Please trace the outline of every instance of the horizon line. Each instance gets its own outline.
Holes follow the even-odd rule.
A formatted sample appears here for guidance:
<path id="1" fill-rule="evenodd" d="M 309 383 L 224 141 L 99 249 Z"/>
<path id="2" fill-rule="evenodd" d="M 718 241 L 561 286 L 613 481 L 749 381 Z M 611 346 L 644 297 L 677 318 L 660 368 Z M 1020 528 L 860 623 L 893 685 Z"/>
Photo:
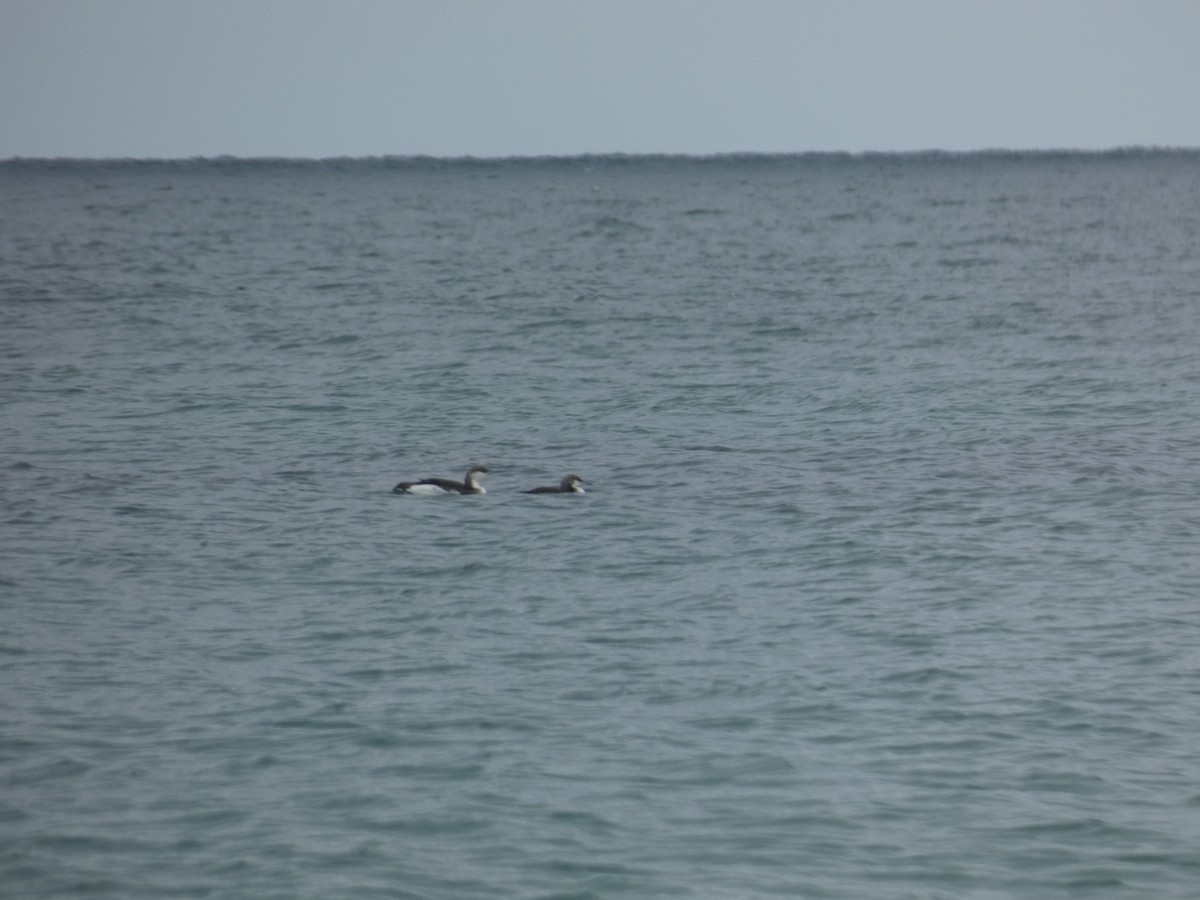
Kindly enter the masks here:
<path id="1" fill-rule="evenodd" d="M 285 155 L 256 155 L 244 156 L 233 154 L 178 156 L 38 156 L 17 154 L 0 159 L 0 164 L 19 163 L 193 163 L 265 162 L 312 163 L 402 161 L 408 162 L 487 163 L 530 161 L 559 161 L 628 159 L 718 161 L 732 159 L 780 159 L 800 157 L 819 157 L 845 159 L 869 159 L 885 157 L 945 157 L 1034 155 L 1057 156 L 1103 156 L 1145 154 L 1183 154 L 1200 152 L 1200 146 L 1140 144 L 1130 144 L 1104 148 L 1036 147 L 1015 148 L 989 147 L 965 150 L 930 148 L 915 150 L 831 150 L 683 152 L 661 151 L 590 151 L 575 153 L 484 155 L 465 154 L 441 155 L 424 153 L 348 154 L 317 156 Z"/>

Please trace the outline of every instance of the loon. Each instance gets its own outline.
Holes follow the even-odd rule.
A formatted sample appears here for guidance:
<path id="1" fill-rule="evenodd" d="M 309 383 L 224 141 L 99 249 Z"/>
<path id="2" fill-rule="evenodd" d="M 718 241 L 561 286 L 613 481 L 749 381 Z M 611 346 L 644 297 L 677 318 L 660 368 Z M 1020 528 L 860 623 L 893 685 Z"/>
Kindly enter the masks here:
<path id="1" fill-rule="evenodd" d="M 580 486 L 588 483 L 576 474 L 565 475 L 558 486 L 543 486 L 534 488 L 523 492 L 530 494 L 561 493 L 571 493 L 582 494 L 587 492 Z"/>
<path id="2" fill-rule="evenodd" d="M 457 494 L 486 494 L 479 481 L 490 472 L 485 466 L 474 466 L 467 471 L 463 482 L 440 478 L 427 478 L 412 482 L 401 482 L 392 489 L 393 493 L 399 494 L 430 495 Z"/>

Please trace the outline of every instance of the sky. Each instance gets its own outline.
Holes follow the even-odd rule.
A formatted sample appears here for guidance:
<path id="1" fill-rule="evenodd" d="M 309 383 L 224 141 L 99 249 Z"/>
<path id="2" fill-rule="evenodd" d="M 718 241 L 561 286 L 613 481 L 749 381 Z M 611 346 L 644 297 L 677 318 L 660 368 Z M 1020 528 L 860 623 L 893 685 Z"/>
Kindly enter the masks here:
<path id="1" fill-rule="evenodd" d="M 687 153 L 1021 149 L 1104 149 L 1135 146 L 1200 147 L 1200 0 L 0 0 L 0 157 L 183 158 L 202 156 L 303 157 L 410 155 L 498 157 L 615 153 Z"/>

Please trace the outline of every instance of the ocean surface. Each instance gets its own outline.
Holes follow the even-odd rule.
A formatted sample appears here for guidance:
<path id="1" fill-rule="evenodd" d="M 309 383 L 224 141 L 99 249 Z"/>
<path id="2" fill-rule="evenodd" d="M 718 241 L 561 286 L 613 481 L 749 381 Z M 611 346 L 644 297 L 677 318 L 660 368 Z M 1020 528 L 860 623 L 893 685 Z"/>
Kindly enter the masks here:
<path id="1" fill-rule="evenodd" d="M 618 898 L 1200 898 L 1200 151 L 1118 152 L 511 159 L 4 161 L 0 185 L 0 897 L 257 899 L 614 900 Z M 400 479 L 461 476 L 472 463 L 490 467 L 486 496 L 408 497 L 390 493 Z M 592 483 L 585 496 L 522 494 L 571 471 Z"/>

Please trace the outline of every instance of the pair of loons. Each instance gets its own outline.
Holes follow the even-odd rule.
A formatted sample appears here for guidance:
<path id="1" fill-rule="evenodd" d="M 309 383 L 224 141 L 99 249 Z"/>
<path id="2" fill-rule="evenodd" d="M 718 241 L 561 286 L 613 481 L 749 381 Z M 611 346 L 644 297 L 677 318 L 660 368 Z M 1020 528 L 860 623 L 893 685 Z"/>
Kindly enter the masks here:
<path id="1" fill-rule="evenodd" d="M 474 466 L 467 471 L 463 481 L 439 478 L 427 478 L 412 482 L 401 482 L 392 489 L 393 493 L 431 496 L 449 494 L 486 494 L 480 481 L 490 472 L 485 466 Z M 586 493 L 582 486 L 588 483 L 575 473 L 564 476 L 559 485 L 538 487 L 522 492 L 531 494 L 560 493 L 570 493 L 581 494 Z"/>

